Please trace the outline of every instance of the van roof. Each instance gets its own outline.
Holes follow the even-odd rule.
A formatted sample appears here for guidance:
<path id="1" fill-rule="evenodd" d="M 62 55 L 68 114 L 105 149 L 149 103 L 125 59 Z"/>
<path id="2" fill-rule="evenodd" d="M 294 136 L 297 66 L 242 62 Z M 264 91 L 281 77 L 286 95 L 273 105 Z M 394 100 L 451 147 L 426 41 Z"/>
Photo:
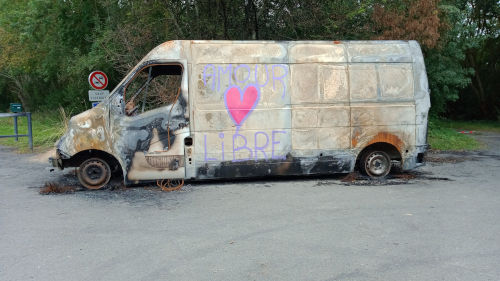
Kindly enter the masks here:
<path id="1" fill-rule="evenodd" d="M 316 62 L 331 63 L 343 63 L 404 62 L 409 63 L 413 62 L 416 56 L 422 56 L 419 44 L 415 41 L 387 40 L 343 41 L 251 41 L 209 40 L 176 40 L 165 42 L 154 49 L 144 58 L 148 60 L 161 60 L 184 59 L 194 63 L 312 63 Z"/>

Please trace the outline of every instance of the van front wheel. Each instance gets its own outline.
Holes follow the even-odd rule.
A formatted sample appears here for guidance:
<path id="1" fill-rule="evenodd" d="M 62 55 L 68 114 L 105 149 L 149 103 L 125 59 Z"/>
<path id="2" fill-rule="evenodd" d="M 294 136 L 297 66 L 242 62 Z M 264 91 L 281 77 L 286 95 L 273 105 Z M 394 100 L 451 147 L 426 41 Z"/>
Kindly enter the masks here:
<path id="1" fill-rule="evenodd" d="M 81 184 L 85 187 L 89 189 L 99 189 L 106 185 L 109 181 L 111 177 L 111 170 L 108 164 L 103 160 L 99 158 L 90 158 L 82 163 L 79 167 L 77 174 L 79 180 Z"/>
<path id="2" fill-rule="evenodd" d="M 382 151 L 373 150 L 371 151 L 367 151 L 363 156 L 361 160 L 360 166 L 362 171 L 367 175 L 373 178 L 381 178 L 386 176 L 390 172 L 391 168 L 391 160 L 388 154 Z"/>

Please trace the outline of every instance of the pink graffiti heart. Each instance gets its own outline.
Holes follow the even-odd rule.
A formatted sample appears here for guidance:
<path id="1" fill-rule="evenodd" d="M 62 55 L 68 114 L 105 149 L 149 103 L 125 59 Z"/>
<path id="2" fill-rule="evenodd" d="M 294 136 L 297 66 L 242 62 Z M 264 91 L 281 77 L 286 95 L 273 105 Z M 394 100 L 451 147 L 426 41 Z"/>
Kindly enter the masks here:
<path id="1" fill-rule="evenodd" d="M 226 107 L 231 118 L 237 126 L 241 126 L 241 125 L 251 112 L 256 106 L 260 97 L 259 87 L 254 85 L 249 85 L 242 91 L 239 87 L 235 86 L 228 88 L 224 94 L 224 98 Z"/>

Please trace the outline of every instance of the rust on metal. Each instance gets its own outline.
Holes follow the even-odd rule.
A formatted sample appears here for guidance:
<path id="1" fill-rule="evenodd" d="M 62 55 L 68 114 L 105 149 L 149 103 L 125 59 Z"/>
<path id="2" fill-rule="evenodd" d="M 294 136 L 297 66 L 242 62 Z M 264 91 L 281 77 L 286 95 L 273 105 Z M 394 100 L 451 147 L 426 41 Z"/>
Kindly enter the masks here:
<path id="1" fill-rule="evenodd" d="M 404 142 L 397 136 L 393 134 L 386 132 L 380 132 L 374 136 L 367 144 L 367 146 L 376 143 L 387 143 L 392 145 L 396 147 L 401 154 L 401 152 L 404 146 Z"/>
<path id="2" fill-rule="evenodd" d="M 353 137 L 352 135 L 351 142 L 352 148 L 355 148 L 356 147 L 358 143 L 358 139 L 360 135 L 359 130 L 354 130 L 353 133 Z"/>

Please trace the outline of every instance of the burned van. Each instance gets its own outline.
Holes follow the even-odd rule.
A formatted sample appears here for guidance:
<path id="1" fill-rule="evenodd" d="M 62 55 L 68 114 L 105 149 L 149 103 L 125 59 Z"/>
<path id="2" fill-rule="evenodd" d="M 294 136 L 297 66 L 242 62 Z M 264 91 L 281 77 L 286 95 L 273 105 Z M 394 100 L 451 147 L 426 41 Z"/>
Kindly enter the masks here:
<path id="1" fill-rule="evenodd" d="M 68 130 L 57 144 L 57 157 L 50 161 L 59 168 L 78 167 L 79 181 L 87 188 L 99 188 L 105 185 L 114 171 L 122 172 L 125 183 L 163 179 L 212 179 L 250 177 L 344 173 L 352 172 L 356 167 L 371 177 L 384 177 L 391 171 L 391 164 L 397 161 L 404 171 L 422 165 L 427 145 L 426 139 L 428 111 L 430 106 L 428 85 L 423 57 L 418 43 L 414 41 L 169 41 L 155 48 L 131 70 L 106 99 L 96 107 L 72 117 L 69 122 Z"/>

